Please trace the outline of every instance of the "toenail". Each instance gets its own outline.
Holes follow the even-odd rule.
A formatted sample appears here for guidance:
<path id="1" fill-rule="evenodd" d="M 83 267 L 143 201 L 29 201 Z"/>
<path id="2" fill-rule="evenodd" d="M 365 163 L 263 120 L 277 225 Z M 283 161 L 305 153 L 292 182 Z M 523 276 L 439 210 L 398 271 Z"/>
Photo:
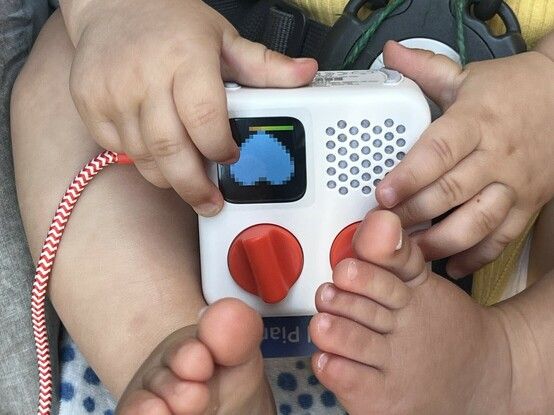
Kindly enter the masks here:
<path id="1" fill-rule="evenodd" d="M 326 353 L 322 353 L 319 357 L 317 361 L 317 367 L 319 371 L 322 371 L 327 363 L 329 359 L 329 357 Z"/>
<path id="2" fill-rule="evenodd" d="M 399 241 L 395 249 L 395 251 L 397 251 L 401 249 L 402 248 L 403 240 L 403 233 L 401 229 L 400 234 L 400 236 Z"/>
<path id="3" fill-rule="evenodd" d="M 331 325 L 331 321 L 330 317 L 326 314 L 320 314 L 318 319 L 317 322 L 317 327 L 320 332 L 324 332 L 328 330 L 329 329 Z"/>
<path id="4" fill-rule="evenodd" d="M 324 302 L 330 302 L 335 296 L 336 292 L 334 288 L 329 284 L 323 288 L 321 295 L 321 300 Z"/>
<path id="5" fill-rule="evenodd" d="M 347 270 L 347 276 L 349 280 L 353 280 L 356 278 L 358 273 L 357 264 L 355 260 L 351 260 L 348 265 Z"/>

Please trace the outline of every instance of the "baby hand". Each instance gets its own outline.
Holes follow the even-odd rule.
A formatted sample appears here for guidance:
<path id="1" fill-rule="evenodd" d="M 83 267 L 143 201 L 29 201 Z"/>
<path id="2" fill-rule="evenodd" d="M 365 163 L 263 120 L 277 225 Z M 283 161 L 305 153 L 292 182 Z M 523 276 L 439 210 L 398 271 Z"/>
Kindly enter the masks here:
<path id="1" fill-rule="evenodd" d="M 176 1 L 172 0 L 152 0 L 90 2 L 79 10 L 68 0 L 62 2 L 62 8 L 70 36 L 77 49 L 71 71 L 70 89 L 77 108 L 85 124 L 99 145 L 110 150 L 127 153 L 145 178 L 159 187 L 171 187 L 201 215 L 214 215 L 220 210 L 223 200 L 217 188 L 207 177 L 202 157 L 221 163 L 235 162 L 240 154 L 231 134 L 222 79 L 260 87 L 292 87 L 308 83 L 316 73 L 316 61 L 309 59 L 291 59 L 241 37 L 227 20 L 199 0 Z"/>
<path id="2" fill-rule="evenodd" d="M 554 194 L 554 63 L 542 54 L 531 52 L 507 58 L 470 64 L 464 70 L 446 57 L 419 50 L 410 50 L 390 41 L 385 48 L 386 64 L 416 81 L 429 97 L 442 107 L 445 114 L 432 124 L 400 165 L 381 182 L 377 190 L 377 199 L 382 206 L 393 209 L 401 218 L 404 227 L 432 219 L 456 207 L 455 211 L 442 221 L 415 237 L 428 260 L 452 256 L 447 266 L 448 273 L 454 277 L 461 277 L 481 267 L 496 258 L 509 243 L 521 234 L 530 219 Z"/>

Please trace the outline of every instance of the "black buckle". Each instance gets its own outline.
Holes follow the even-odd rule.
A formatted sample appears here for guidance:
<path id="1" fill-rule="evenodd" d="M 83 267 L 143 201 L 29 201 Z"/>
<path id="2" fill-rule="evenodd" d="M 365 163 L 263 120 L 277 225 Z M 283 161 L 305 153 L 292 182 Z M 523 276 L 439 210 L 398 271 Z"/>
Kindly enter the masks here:
<path id="1" fill-rule="evenodd" d="M 350 0 L 346 5 L 341 17 L 334 24 L 326 38 L 325 45 L 318 58 L 319 66 L 321 70 L 333 70 L 342 69 L 346 58 L 351 49 L 356 42 L 363 34 L 369 25 L 373 23 L 375 16 L 374 14 L 363 20 L 358 17 L 358 13 L 363 6 L 367 5 L 373 10 L 381 8 L 387 5 L 389 1 L 379 0 Z M 399 7 L 401 13 L 411 5 L 411 0 L 407 2 Z M 393 14 L 399 13 L 398 10 Z"/>
<path id="2" fill-rule="evenodd" d="M 453 12 L 454 0 L 407 0 L 384 20 L 356 60 L 348 67 L 352 69 L 367 69 L 382 51 L 387 40 L 401 41 L 412 38 L 429 38 L 445 44 L 455 50 L 458 50 L 457 22 Z M 508 56 L 525 51 L 526 47 L 515 15 L 505 1 L 493 0 L 471 0 L 464 12 L 463 21 L 468 62 Z M 374 20 L 375 13 L 362 21 L 358 16 L 358 11 L 365 4 L 373 8 L 386 4 L 380 0 L 350 0 L 347 5 L 343 14 L 332 28 L 318 57 L 320 71 L 342 69 L 347 56 L 356 42 Z M 493 8 L 499 3 L 496 13 L 500 16 L 507 29 L 505 34 L 498 36 L 493 35 L 484 21 L 472 14 L 470 5 L 477 4 L 478 1 Z M 481 16 L 487 17 L 493 10 L 481 9 Z"/>
<path id="3" fill-rule="evenodd" d="M 487 21 L 491 19 L 498 13 L 503 2 L 503 0 L 477 0 L 473 10 L 475 16 L 480 20 Z"/>
<path id="4" fill-rule="evenodd" d="M 292 15 L 293 19 L 293 25 L 292 30 L 288 37 L 286 50 L 284 52 L 287 56 L 294 57 L 300 56 L 303 46 L 307 31 L 307 23 L 308 19 L 304 11 L 298 7 L 283 0 L 262 0 L 260 3 L 264 5 L 262 7 L 267 8 L 266 21 L 269 14 L 270 10 L 273 9 Z"/>

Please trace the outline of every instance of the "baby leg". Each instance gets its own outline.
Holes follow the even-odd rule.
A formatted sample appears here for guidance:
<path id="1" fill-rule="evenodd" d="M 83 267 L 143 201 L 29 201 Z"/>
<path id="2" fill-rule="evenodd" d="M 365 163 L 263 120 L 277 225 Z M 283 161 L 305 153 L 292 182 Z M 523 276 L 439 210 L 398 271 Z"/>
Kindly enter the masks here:
<path id="1" fill-rule="evenodd" d="M 115 396 L 130 400 L 119 404 L 130 413 L 142 413 L 136 408 L 153 408 L 154 413 L 202 413 L 209 408 L 212 413 L 233 413 L 234 408 L 249 408 L 245 413 L 258 413 L 260 407 L 270 405 L 263 373 L 262 361 L 257 346 L 262 332 L 259 318 L 251 309 L 235 301 L 224 302 L 205 312 L 208 321 L 196 328 L 198 314 L 205 304 L 200 290 L 196 218 L 192 211 L 173 191 L 156 188 L 144 180 L 132 166 L 111 166 L 97 176 L 83 193 L 66 228 L 53 271 L 49 292 L 50 298 L 66 328 L 103 382 Z M 68 88 L 70 71 L 74 50 L 66 34 L 61 16 L 56 13 L 45 26 L 16 84 L 12 97 L 12 135 L 19 202 L 31 251 L 36 260 L 54 212 L 68 184 L 84 164 L 101 150 L 89 136 L 73 104 Z M 221 354 L 220 343 L 242 321 L 250 321 L 239 342 L 226 342 L 227 354 Z M 191 354 L 199 358 L 195 373 L 178 372 Z M 176 407 L 174 394 L 186 396 L 190 407 Z M 239 316 L 236 322 L 216 318 L 219 313 Z M 219 324 L 226 324 L 227 332 L 217 334 Z M 238 386 L 244 389 L 245 394 L 235 393 Z M 130 381 L 144 361 L 143 369 Z"/>

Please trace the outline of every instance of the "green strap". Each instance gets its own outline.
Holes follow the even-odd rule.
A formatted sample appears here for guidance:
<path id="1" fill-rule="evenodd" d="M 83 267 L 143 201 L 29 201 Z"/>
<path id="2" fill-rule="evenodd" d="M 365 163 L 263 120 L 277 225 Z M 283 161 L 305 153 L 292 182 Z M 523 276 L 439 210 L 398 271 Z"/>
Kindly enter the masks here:
<path id="1" fill-rule="evenodd" d="M 457 26 L 457 38 L 458 50 L 462 66 L 465 66 L 467 62 L 467 57 L 465 39 L 463 20 L 463 14 L 466 9 L 469 0 L 457 0 L 455 7 L 455 15 Z"/>
<path id="2" fill-rule="evenodd" d="M 372 21 L 366 30 L 355 43 L 345 59 L 341 69 L 346 69 L 352 66 L 367 45 L 371 38 L 381 25 L 399 6 L 403 4 L 406 0 L 391 0 L 385 7 L 376 11 L 372 17 Z M 467 60 L 463 20 L 463 14 L 469 0 L 456 0 L 455 15 L 457 26 L 457 38 L 458 50 L 461 62 L 465 67 Z"/>

